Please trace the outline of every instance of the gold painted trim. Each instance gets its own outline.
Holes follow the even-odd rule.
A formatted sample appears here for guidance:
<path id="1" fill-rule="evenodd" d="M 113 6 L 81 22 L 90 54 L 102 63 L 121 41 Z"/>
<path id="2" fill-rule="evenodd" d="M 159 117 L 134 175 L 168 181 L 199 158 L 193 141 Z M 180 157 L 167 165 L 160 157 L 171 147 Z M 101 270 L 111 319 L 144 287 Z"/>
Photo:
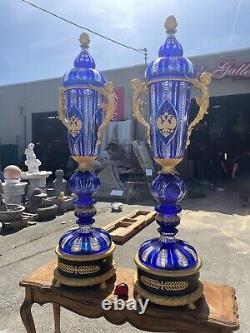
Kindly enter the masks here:
<path id="1" fill-rule="evenodd" d="M 184 290 L 188 288 L 189 284 L 187 281 L 163 281 L 155 280 L 146 276 L 142 275 L 140 278 L 140 280 L 142 284 L 151 288 L 159 290 L 174 291 L 179 291 Z"/>
<path id="2" fill-rule="evenodd" d="M 87 265 L 75 266 L 66 264 L 62 262 L 59 262 L 58 264 L 58 268 L 62 271 L 66 273 L 76 274 L 83 275 L 91 274 L 96 273 L 101 270 L 99 265 Z"/>
<path id="3" fill-rule="evenodd" d="M 134 259 L 135 263 L 139 269 L 140 269 L 146 272 L 147 273 L 157 276 L 177 277 L 181 277 L 188 276 L 193 274 L 198 273 L 202 266 L 202 263 L 199 257 L 198 256 L 198 261 L 197 265 L 193 268 L 192 269 L 184 270 L 173 271 L 156 269 L 151 269 L 142 264 L 140 260 L 139 261 L 138 253 L 137 253 Z"/>
<path id="4" fill-rule="evenodd" d="M 114 251 L 116 247 L 116 245 L 112 242 L 111 248 L 108 251 L 104 253 L 88 255 L 68 255 L 64 254 L 60 251 L 59 246 L 56 247 L 55 252 L 59 258 L 61 258 L 70 261 L 94 261 L 105 258 L 109 257 Z"/>
<path id="5" fill-rule="evenodd" d="M 77 287 L 85 287 L 100 284 L 108 280 L 113 276 L 115 275 L 116 270 L 116 266 L 114 263 L 113 266 L 108 272 L 96 277 L 85 278 L 71 278 L 63 276 L 56 268 L 54 271 L 54 276 L 56 280 L 60 283 L 68 286 Z"/>
<path id="6" fill-rule="evenodd" d="M 197 289 L 193 292 L 189 294 L 181 296 L 173 296 L 175 297 L 163 296 L 157 295 L 145 290 L 140 286 L 136 277 L 135 279 L 134 286 L 135 291 L 141 296 L 146 299 L 148 299 L 153 303 L 160 305 L 167 306 L 181 306 L 190 304 L 196 301 L 203 296 L 203 285 L 201 281 L 199 281 L 199 284 Z"/>

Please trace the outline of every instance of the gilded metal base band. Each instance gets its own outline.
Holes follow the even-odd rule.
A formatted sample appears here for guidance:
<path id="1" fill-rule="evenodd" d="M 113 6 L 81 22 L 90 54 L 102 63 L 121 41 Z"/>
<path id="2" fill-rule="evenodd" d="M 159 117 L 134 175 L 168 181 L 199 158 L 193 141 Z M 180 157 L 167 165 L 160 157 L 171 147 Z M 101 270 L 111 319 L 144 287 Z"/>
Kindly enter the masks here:
<path id="1" fill-rule="evenodd" d="M 135 290 L 138 295 L 146 299 L 148 299 L 153 303 L 160 305 L 167 306 L 182 306 L 187 305 L 193 303 L 199 299 L 203 294 L 203 286 L 201 281 L 199 281 L 199 284 L 197 289 L 193 292 L 189 294 L 181 296 L 169 297 L 164 296 L 156 295 L 147 291 L 140 286 L 136 276 L 135 278 L 134 287 Z"/>
<path id="2" fill-rule="evenodd" d="M 80 262 L 89 261 L 94 261 L 108 257 L 113 253 L 116 247 L 116 245 L 112 242 L 111 248 L 106 252 L 94 255 L 95 254 L 89 255 L 67 255 L 63 253 L 60 251 L 59 246 L 57 246 L 55 251 L 58 257 L 70 261 L 82 261 Z"/>
<path id="3" fill-rule="evenodd" d="M 186 270 L 171 271 L 169 270 L 151 269 L 142 264 L 139 258 L 137 253 L 134 260 L 137 267 L 144 271 L 153 275 L 159 276 L 178 277 L 193 275 L 193 274 L 198 273 L 202 266 L 202 262 L 201 262 L 200 258 L 198 258 L 198 262 L 196 266 L 194 268 Z"/>
<path id="4" fill-rule="evenodd" d="M 174 216 L 165 217 L 165 216 L 158 214 L 157 213 L 155 220 L 159 222 L 172 223 L 179 223 L 180 221 L 180 217 L 178 215 Z"/>
<path id="5" fill-rule="evenodd" d="M 100 284 L 107 281 L 108 280 L 115 274 L 116 270 L 116 266 L 114 263 L 112 267 L 108 272 L 96 277 L 86 278 L 78 279 L 80 278 L 72 278 L 63 276 L 57 269 L 55 269 L 54 274 L 55 279 L 60 283 L 64 285 L 75 287 L 84 287 L 96 285 Z"/>
<path id="6" fill-rule="evenodd" d="M 83 170 L 81 171 L 90 170 L 92 169 L 92 165 L 93 161 L 96 159 L 96 156 L 75 156 L 71 155 L 72 159 L 76 161 L 78 164 L 78 170 Z"/>
<path id="7" fill-rule="evenodd" d="M 156 280 L 144 275 L 141 275 L 140 278 L 141 283 L 146 286 L 157 290 L 176 291 L 183 291 L 187 289 L 189 285 L 189 282 L 185 281 L 162 281 Z"/>
<path id="8" fill-rule="evenodd" d="M 94 274 L 100 271 L 100 269 L 101 269 L 99 265 L 83 265 L 79 266 L 69 265 L 65 263 L 61 262 L 58 262 L 58 266 L 59 270 L 63 272 L 63 273 L 76 274 L 80 275 L 82 278 L 85 274 L 85 276 L 89 274 Z"/>
<path id="9" fill-rule="evenodd" d="M 160 159 L 154 158 L 155 162 L 161 166 L 160 174 L 161 173 L 171 174 L 175 174 L 177 173 L 175 168 L 183 159 L 184 158 L 173 159 L 175 158 L 169 159 Z"/>

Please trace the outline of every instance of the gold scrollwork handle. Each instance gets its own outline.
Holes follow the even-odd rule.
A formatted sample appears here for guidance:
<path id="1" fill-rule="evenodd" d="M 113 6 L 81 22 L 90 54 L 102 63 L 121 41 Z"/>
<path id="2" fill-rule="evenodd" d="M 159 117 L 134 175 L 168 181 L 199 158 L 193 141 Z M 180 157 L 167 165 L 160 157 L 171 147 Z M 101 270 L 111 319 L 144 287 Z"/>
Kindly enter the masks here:
<path id="1" fill-rule="evenodd" d="M 191 82 L 195 88 L 199 89 L 201 91 L 202 95 L 198 97 L 196 97 L 196 103 L 198 104 L 199 108 L 198 114 L 190 124 L 188 128 L 186 148 L 188 147 L 190 143 L 190 139 L 192 132 L 192 131 L 197 124 L 204 118 L 204 116 L 207 112 L 207 110 L 209 106 L 209 91 L 208 87 L 211 82 L 212 73 L 205 72 L 200 75 L 199 79 L 192 79 L 188 82 Z"/>
<path id="2" fill-rule="evenodd" d="M 100 144 L 101 140 L 100 140 L 104 130 L 111 120 L 114 115 L 116 108 L 116 96 L 114 90 L 113 84 L 110 82 L 103 87 L 99 87 L 91 86 L 88 87 L 97 91 L 101 95 L 105 97 L 106 101 L 103 102 L 101 106 L 105 114 L 104 120 L 98 129 L 97 134 L 97 146 Z M 74 117 L 68 120 L 66 114 L 65 97 L 64 93 L 65 89 L 63 88 L 59 88 L 59 102 L 58 111 L 59 119 L 74 137 L 78 133 L 82 127 L 82 122 L 78 118 Z M 76 88 L 80 88 L 80 86 Z M 83 88 L 87 88 L 84 86 Z"/>
<path id="3" fill-rule="evenodd" d="M 117 102 L 116 104 L 117 98 L 117 96 L 115 95 L 113 83 L 112 82 L 108 82 L 104 87 L 91 87 L 94 89 L 101 95 L 106 98 L 105 99 L 101 105 L 101 107 L 105 113 L 105 115 L 104 119 L 97 132 L 97 141 L 96 145 L 99 146 L 101 142 L 101 138 L 103 134 L 105 129 L 108 125 L 112 119 L 115 113 Z"/>
<path id="4" fill-rule="evenodd" d="M 66 116 L 66 110 L 65 101 L 64 88 L 60 87 L 59 90 L 59 98 L 58 113 L 59 119 L 68 130 L 69 130 L 69 124 L 68 120 Z"/>
<path id="5" fill-rule="evenodd" d="M 145 120 L 141 113 L 141 112 L 145 106 L 145 102 L 144 98 L 146 93 L 148 93 L 148 88 L 145 82 L 142 82 L 138 79 L 133 79 L 132 81 L 131 79 L 131 84 L 133 91 L 132 106 L 132 110 L 134 118 L 144 126 L 146 130 L 146 134 L 147 142 L 150 146 L 151 145 L 150 134 L 150 126 Z"/>

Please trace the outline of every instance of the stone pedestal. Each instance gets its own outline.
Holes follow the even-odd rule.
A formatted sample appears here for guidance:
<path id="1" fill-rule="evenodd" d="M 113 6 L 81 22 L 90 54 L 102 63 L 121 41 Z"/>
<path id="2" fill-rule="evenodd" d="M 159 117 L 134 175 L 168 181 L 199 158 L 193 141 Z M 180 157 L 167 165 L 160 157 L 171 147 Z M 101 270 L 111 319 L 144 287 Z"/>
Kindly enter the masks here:
<path id="1" fill-rule="evenodd" d="M 3 186 L 4 196 L 5 202 L 8 206 L 8 204 L 13 204 L 22 205 L 22 198 L 25 193 L 25 189 L 28 184 L 27 182 L 12 182 L 6 181 L 2 184 Z"/>
<path id="2" fill-rule="evenodd" d="M 46 179 L 53 173 L 49 171 L 43 171 L 34 174 L 26 172 L 22 172 L 21 177 L 24 180 L 28 180 L 29 182 L 27 193 L 27 197 L 28 195 L 29 199 L 31 195 L 34 190 L 34 189 L 38 188 L 42 190 L 45 190 L 46 186 Z"/>

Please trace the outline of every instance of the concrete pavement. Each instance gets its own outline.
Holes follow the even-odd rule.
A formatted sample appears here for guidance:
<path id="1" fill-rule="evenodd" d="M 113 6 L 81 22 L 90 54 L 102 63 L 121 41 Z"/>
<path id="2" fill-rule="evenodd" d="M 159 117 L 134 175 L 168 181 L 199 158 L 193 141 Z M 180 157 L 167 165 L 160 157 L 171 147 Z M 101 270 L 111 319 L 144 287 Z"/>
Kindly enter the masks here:
<path id="1" fill-rule="evenodd" d="M 179 227 L 179 238 L 183 238 L 195 246 L 203 261 L 203 267 L 201 273 L 202 279 L 229 284 L 236 288 L 238 301 L 241 327 L 239 333 L 250 333 L 250 296 L 250 208 L 240 208 L 236 193 L 219 192 L 210 192 L 208 197 L 204 199 L 186 200 L 183 203 L 182 221 Z M 74 214 L 70 212 L 50 222 L 41 222 L 12 234 L 0 235 L 0 333 L 25 333 L 19 314 L 19 309 L 24 297 L 24 290 L 17 285 L 23 277 L 54 257 L 54 249 L 61 234 L 74 224 Z M 63 309 L 62 314 L 62 333 L 81 332 L 99 333 L 106 332 L 134 332 L 139 331 L 126 324 L 119 327 L 113 326 L 102 319 L 93 320 L 82 318 Z M 157 235 L 157 225 L 153 223 L 122 246 L 117 246 L 115 257 L 117 263 L 126 267 L 135 268 L 133 258 L 141 242 Z M 152 206 L 123 205 L 123 213 L 110 213 L 110 203 L 97 203 L 98 213 L 96 220 L 96 225 L 103 226 L 137 208 L 152 210 Z M 53 332 L 53 325 L 52 310 L 50 305 L 39 306 L 34 304 L 33 313 L 38 333 L 46 333 Z"/>

